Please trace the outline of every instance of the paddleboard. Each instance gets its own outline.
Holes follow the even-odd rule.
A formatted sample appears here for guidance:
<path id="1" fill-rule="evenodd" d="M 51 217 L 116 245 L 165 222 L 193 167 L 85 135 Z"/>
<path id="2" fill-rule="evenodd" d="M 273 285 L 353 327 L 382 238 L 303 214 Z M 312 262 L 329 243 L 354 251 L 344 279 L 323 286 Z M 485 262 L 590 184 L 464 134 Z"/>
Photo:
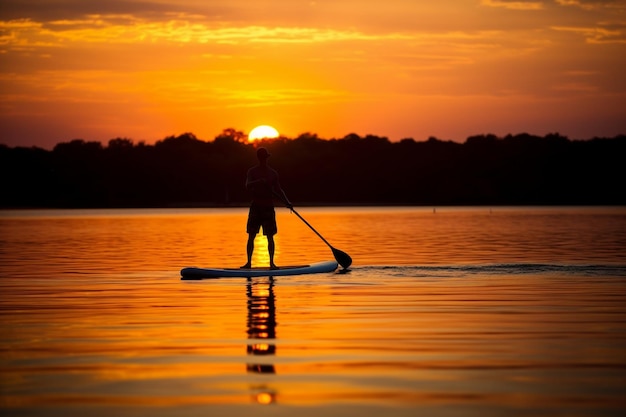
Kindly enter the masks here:
<path id="1" fill-rule="evenodd" d="M 237 268 L 206 268 L 190 267 L 184 268 L 180 271 L 181 275 L 181 279 L 186 280 L 227 277 L 252 277 L 275 276 L 283 276 L 309 274 L 322 273 L 335 271 L 338 267 L 337 261 L 325 261 L 308 265 L 288 266 L 284 266 L 277 269 L 271 269 L 268 267 L 260 267 L 247 269 Z"/>

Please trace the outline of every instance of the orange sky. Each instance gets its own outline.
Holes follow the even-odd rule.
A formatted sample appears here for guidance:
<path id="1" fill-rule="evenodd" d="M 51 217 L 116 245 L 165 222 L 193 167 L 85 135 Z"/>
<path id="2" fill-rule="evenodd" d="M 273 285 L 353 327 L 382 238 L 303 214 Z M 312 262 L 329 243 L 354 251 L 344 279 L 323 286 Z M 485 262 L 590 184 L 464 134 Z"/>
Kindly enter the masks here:
<path id="1" fill-rule="evenodd" d="M 289 138 L 309 131 L 325 138 L 342 137 L 350 133 L 380 135 L 396 140 L 408 137 L 423 141 L 430 136 L 461 141 L 472 134 L 545 133 L 557 132 L 575 139 L 626 133 L 626 0 L 385 0 L 176 0 L 109 0 L 100 2 L 79 0 L 3 0 L 0 9 L 0 144 L 47 147 L 76 138 L 105 141 L 120 136 L 150 143 L 170 135 L 192 132 L 202 139 L 211 140 L 228 126 L 246 132 L 260 124 L 272 125 Z"/>

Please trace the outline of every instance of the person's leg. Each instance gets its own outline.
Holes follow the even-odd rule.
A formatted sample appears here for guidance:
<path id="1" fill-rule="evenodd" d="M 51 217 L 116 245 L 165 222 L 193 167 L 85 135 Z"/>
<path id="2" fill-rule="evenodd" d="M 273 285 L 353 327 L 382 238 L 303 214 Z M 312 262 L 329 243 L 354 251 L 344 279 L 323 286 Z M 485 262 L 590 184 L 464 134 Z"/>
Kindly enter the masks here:
<path id="1" fill-rule="evenodd" d="M 256 235 L 256 233 L 249 233 L 248 236 L 247 247 L 246 245 L 247 253 L 247 263 L 240 268 L 244 269 L 251 268 L 251 263 L 252 257 L 254 250 L 254 243 Z"/>
<path id="2" fill-rule="evenodd" d="M 249 210 L 248 219 L 246 227 L 246 231 L 248 234 L 248 239 L 246 247 L 247 257 L 247 263 L 240 268 L 245 269 L 251 268 L 252 264 L 251 263 L 254 250 L 254 243 L 256 236 L 260 230 L 262 220 L 259 216 L 259 212 L 257 207 L 251 206 Z"/>
<path id="3" fill-rule="evenodd" d="M 270 263 L 270 268 L 273 269 L 278 269 L 274 262 L 274 257 L 275 247 L 274 236 L 272 235 L 267 235 L 268 247 L 268 251 Z"/>

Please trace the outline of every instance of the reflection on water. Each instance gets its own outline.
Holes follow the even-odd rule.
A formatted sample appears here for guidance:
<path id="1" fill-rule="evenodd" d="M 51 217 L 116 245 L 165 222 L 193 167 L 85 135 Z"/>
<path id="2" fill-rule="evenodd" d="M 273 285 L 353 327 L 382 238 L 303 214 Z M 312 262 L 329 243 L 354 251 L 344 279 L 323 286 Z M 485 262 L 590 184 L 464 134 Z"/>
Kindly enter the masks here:
<path id="1" fill-rule="evenodd" d="M 436 208 L 349 208 L 300 210 L 330 242 L 353 256 L 352 273 L 270 278 L 181 281 L 178 272 L 184 266 L 240 266 L 245 258 L 245 210 L 161 210 L 0 212 L 0 415 L 105 417 L 148 415 L 156 417 L 187 415 L 372 416 L 498 416 L 502 415 L 623 416 L 626 358 L 626 209 L 610 208 Z M 327 246 L 287 210 L 278 212 L 277 262 L 282 265 L 332 259 Z"/>
<path id="2" fill-rule="evenodd" d="M 276 346 L 273 341 L 276 337 L 276 311 L 274 291 L 274 277 L 265 278 L 248 278 L 246 287 L 247 297 L 247 331 L 250 341 L 247 346 L 247 354 L 252 356 L 252 362 L 247 364 L 246 368 L 249 373 L 272 374 L 276 372 L 270 357 L 276 354 Z M 270 404 L 276 402 L 276 393 L 265 385 L 253 386 L 255 401 L 261 404 Z"/>

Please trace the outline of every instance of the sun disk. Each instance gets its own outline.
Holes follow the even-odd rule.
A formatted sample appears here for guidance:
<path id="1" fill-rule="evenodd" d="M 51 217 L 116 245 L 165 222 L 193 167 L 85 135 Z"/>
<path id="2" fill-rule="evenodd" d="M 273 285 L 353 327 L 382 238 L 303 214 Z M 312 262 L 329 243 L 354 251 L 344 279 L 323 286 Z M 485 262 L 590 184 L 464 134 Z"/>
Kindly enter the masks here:
<path id="1" fill-rule="evenodd" d="M 274 128 L 270 126 L 266 125 L 258 126 L 251 130 L 248 136 L 248 140 L 251 141 L 270 138 L 268 139 L 280 137 L 278 131 Z"/>

